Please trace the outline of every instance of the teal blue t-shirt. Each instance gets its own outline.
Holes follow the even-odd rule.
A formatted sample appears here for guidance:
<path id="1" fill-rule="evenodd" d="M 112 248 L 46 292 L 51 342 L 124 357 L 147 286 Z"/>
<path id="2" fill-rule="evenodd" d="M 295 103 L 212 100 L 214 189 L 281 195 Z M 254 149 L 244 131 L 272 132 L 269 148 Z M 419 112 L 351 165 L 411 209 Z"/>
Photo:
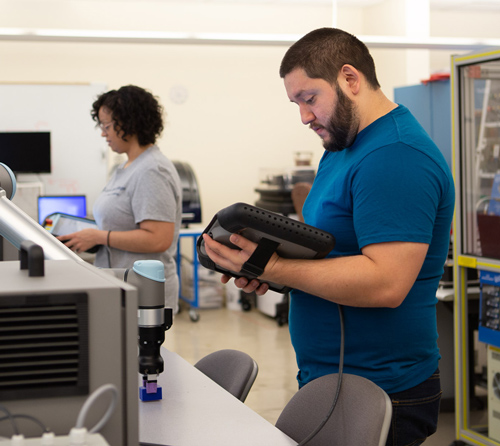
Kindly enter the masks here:
<path id="1" fill-rule="evenodd" d="M 416 282 L 399 308 L 361 308 L 344 306 L 345 343 L 344 372 L 365 376 L 390 393 L 406 390 L 424 381 L 437 369 L 440 356 L 437 344 L 436 307 L 436 292 L 448 251 L 451 225 L 454 208 L 454 187 L 452 175 L 441 152 L 407 109 L 401 105 L 377 120 L 360 132 L 352 146 L 340 152 L 324 152 L 314 183 L 303 208 L 304 222 L 334 234 L 337 244 L 328 257 L 359 255 L 363 247 L 370 244 L 397 241 L 429 243 L 428 253 Z M 300 386 L 320 376 L 338 371 L 340 340 L 339 314 L 336 304 L 294 289 L 291 294 L 289 323 L 292 342 L 296 352 L 299 370 L 298 379 Z"/>

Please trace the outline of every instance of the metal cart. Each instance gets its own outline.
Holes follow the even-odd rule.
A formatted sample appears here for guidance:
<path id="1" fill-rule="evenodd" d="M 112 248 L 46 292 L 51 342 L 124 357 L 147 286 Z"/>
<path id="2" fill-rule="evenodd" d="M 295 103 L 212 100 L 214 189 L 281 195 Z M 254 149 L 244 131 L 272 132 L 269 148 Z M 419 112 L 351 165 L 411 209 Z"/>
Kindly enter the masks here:
<path id="1" fill-rule="evenodd" d="M 196 244 L 204 229 L 192 228 L 185 228 L 180 230 L 178 243 L 177 246 L 177 271 L 179 279 L 179 298 L 189 304 L 189 314 L 190 318 L 193 322 L 197 322 L 200 317 L 197 311 L 199 307 L 199 284 L 198 271 L 199 263 L 196 248 Z M 190 239 L 192 243 L 192 261 L 193 275 L 193 295 L 192 299 L 182 294 L 182 273 L 181 269 L 182 259 L 182 248 L 181 244 L 183 239 Z"/>

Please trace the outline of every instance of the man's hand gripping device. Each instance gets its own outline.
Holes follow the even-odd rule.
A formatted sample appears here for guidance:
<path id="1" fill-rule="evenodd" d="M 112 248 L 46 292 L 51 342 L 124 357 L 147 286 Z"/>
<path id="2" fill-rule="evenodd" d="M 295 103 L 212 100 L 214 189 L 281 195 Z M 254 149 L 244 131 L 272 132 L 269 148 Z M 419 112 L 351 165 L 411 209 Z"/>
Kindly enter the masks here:
<path id="1" fill-rule="evenodd" d="M 245 277 L 250 280 L 259 277 L 264 271 L 266 265 L 274 252 L 284 258 L 307 259 L 317 259 L 325 257 L 334 247 L 335 243 L 334 236 L 320 229 L 276 213 L 244 203 L 236 203 L 219 211 L 203 232 L 220 243 L 235 249 L 240 249 L 229 241 L 230 234 L 237 233 L 257 244 L 257 248 L 239 272 L 227 270 L 214 263 L 207 255 L 203 238 L 199 237 L 197 244 L 197 251 L 200 263 L 205 267 L 233 277 Z M 290 290 L 285 284 L 269 283 L 269 288 L 275 292 L 286 293 Z"/>

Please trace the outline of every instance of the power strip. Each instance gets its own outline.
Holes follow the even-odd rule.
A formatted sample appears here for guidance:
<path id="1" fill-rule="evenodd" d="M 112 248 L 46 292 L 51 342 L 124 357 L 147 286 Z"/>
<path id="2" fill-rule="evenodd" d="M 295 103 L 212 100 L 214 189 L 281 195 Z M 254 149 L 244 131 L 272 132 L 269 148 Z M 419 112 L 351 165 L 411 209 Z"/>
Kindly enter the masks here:
<path id="1" fill-rule="evenodd" d="M 72 442 L 70 435 L 58 436 L 50 434 L 46 434 L 42 437 L 23 438 L 19 436 L 11 439 L 0 439 L 0 446 L 109 446 L 109 444 L 99 433 L 91 434 L 86 434 L 85 442 Z"/>

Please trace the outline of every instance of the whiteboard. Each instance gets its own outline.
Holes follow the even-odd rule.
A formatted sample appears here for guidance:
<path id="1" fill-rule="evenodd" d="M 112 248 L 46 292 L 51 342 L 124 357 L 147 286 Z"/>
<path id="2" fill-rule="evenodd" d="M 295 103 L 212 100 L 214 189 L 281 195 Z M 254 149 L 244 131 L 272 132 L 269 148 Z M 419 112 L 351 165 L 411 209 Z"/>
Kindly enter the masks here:
<path id="1" fill-rule="evenodd" d="M 106 90 L 106 85 L 101 83 L 81 84 L 0 84 L 0 131 L 51 131 L 51 152 L 52 174 L 19 174 L 17 182 L 42 182 L 45 195 L 63 195 L 82 194 L 87 196 L 87 214 L 91 214 L 93 203 L 107 181 L 107 165 L 108 149 L 105 141 L 90 115 L 91 107 L 97 96 Z"/>

